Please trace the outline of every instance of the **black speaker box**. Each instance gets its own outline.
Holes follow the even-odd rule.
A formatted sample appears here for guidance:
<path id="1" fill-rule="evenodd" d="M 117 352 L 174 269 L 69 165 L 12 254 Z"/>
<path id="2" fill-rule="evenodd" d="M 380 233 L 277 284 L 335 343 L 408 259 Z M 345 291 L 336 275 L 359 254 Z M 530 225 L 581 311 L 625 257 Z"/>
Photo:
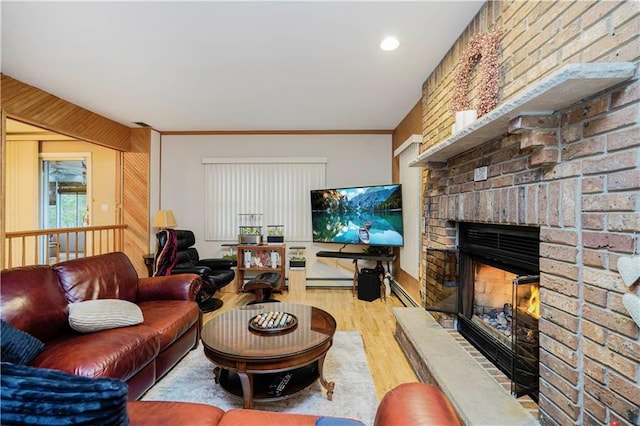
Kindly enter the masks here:
<path id="1" fill-rule="evenodd" d="M 380 298 L 380 285 L 379 272 L 374 269 L 362 268 L 358 275 L 358 285 L 357 289 L 358 299 L 370 302 Z"/>

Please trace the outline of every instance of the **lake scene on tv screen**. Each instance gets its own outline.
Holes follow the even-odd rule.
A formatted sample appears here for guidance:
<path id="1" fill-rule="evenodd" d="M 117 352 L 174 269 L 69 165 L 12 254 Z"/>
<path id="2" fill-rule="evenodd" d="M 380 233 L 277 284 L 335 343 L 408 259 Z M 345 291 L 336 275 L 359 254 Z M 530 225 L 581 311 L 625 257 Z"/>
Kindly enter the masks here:
<path id="1" fill-rule="evenodd" d="M 403 246 L 403 230 L 401 185 L 391 185 L 315 190 L 311 190 L 311 198 L 313 241 L 317 242 L 351 244 L 364 244 L 382 246 Z"/>

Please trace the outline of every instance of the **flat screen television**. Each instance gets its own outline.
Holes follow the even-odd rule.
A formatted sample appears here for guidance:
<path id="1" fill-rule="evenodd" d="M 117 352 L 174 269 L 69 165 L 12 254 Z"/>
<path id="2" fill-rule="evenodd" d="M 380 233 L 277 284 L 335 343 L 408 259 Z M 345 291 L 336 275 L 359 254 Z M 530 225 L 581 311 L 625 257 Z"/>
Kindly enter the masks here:
<path id="1" fill-rule="evenodd" d="M 403 246 L 402 192 L 400 184 L 311 190 L 311 205 L 313 242 L 324 243 L 361 244 L 375 246 Z"/>

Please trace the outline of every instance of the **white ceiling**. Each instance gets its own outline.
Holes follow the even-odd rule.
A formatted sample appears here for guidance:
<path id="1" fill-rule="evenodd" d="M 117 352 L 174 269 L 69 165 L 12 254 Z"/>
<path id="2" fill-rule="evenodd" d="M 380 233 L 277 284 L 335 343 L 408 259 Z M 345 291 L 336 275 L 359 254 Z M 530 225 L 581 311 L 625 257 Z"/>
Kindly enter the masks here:
<path id="1" fill-rule="evenodd" d="M 234 130 L 370 130 L 395 128 L 420 98 L 422 84 L 482 6 L 483 1 L 256 1 L 218 1 L 40 2 L 3 0 L 0 4 L 2 21 L 1 72 L 131 127 L 139 120 L 161 131 Z M 386 35 L 396 35 L 402 44 L 395 52 L 384 52 L 377 46 Z"/>

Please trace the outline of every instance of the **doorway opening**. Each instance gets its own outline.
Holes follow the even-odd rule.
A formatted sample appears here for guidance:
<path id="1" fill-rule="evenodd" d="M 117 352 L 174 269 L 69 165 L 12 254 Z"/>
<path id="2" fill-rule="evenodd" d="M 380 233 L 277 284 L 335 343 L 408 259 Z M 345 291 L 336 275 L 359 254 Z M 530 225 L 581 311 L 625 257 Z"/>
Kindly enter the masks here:
<path id="1" fill-rule="evenodd" d="M 89 225 L 91 221 L 89 205 L 91 198 L 89 192 L 89 168 L 91 157 L 89 153 L 66 154 L 41 154 L 41 175 L 42 179 L 41 190 L 40 217 L 41 227 L 45 229 L 80 228 Z M 85 233 L 79 231 L 62 234 L 57 237 L 50 234 L 49 238 L 46 257 L 66 260 L 85 256 Z"/>

